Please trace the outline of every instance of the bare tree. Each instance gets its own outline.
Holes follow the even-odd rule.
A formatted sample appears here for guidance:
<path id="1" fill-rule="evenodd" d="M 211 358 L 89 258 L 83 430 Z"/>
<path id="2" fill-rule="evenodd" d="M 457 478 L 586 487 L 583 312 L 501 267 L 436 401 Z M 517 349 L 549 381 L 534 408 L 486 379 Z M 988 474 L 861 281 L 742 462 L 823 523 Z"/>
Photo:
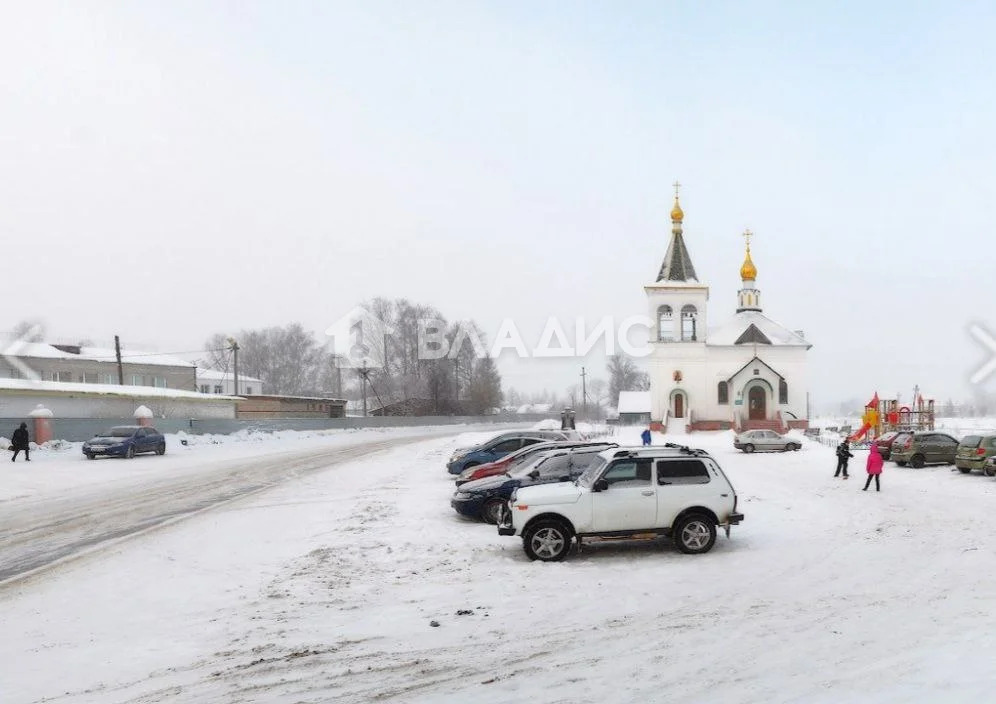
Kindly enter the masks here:
<path id="1" fill-rule="evenodd" d="M 608 391 L 609 403 L 614 404 L 618 402 L 618 396 L 621 391 L 636 391 L 649 389 L 649 378 L 647 374 L 639 370 L 631 358 L 620 355 L 610 356 L 606 368 L 609 375 L 609 386 Z"/>

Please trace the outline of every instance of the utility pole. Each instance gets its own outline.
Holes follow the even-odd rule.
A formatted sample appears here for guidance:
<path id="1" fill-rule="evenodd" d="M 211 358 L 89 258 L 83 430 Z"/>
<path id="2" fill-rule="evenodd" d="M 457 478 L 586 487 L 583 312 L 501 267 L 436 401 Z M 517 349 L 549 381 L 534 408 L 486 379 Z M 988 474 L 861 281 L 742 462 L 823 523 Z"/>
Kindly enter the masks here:
<path id="1" fill-rule="evenodd" d="M 454 389 L 455 387 L 454 396 L 454 400 L 459 400 L 459 358 L 454 356 Z"/>
<path id="2" fill-rule="evenodd" d="M 119 385 L 124 385 L 124 380 L 123 369 L 119 336 L 115 335 L 114 339 L 115 343 L 115 350 L 118 374 L 118 381 Z"/>
<path id="3" fill-rule="evenodd" d="M 367 399 L 366 388 L 368 380 L 369 369 L 368 369 L 365 360 L 363 366 L 358 370 L 362 379 L 362 401 L 363 417 L 367 417 Z"/>
<path id="4" fill-rule="evenodd" d="M 586 420 L 587 418 L 587 404 L 586 381 L 586 372 L 583 366 L 581 370 L 582 390 L 582 397 L 583 415 Z"/>
<path id="5" fill-rule="evenodd" d="M 343 391 L 342 390 L 342 379 L 341 372 L 340 359 L 338 355 L 333 355 L 333 362 L 335 366 L 336 376 L 336 393 L 337 397 L 342 398 Z"/>
<path id="6" fill-rule="evenodd" d="M 238 354 L 240 347 L 236 340 L 229 337 L 230 349 L 233 353 L 233 382 L 234 395 L 239 395 L 238 372 Z"/>

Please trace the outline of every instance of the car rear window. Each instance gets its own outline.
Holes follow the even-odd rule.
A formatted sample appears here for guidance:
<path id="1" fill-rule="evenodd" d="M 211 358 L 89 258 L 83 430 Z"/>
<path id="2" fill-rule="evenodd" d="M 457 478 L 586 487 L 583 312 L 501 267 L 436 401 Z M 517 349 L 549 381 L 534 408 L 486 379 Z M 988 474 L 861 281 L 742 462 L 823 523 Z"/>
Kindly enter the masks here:
<path id="1" fill-rule="evenodd" d="M 996 436 L 988 436 L 990 437 L 986 438 L 985 444 L 989 447 L 994 448 L 996 448 Z"/>
<path id="2" fill-rule="evenodd" d="M 891 431 L 879 437 L 879 442 L 882 442 L 891 440 L 899 435 L 899 432 Z"/>
<path id="3" fill-rule="evenodd" d="M 959 444 L 959 446 L 963 447 L 972 448 L 976 448 L 979 446 L 983 436 L 973 435 L 968 435 L 963 438 Z"/>

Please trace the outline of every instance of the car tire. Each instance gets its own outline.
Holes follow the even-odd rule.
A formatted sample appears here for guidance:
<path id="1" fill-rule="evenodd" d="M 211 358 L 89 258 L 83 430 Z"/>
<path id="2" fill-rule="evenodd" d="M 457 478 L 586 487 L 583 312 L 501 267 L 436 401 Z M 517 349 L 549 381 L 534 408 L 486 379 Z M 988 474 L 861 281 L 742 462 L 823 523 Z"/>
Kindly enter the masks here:
<path id="1" fill-rule="evenodd" d="M 129 446 L 126 451 L 125 456 L 126 459 L 133 459 L 135 455 L 135 451 L 134 446 Z"/>
<path id="2" fill-rule="evenodd" d="M 972 471 L 971 470 L 970 468 L 963 468 L 959 467 L 958 469 L 960 473 L 964 474 L 968 474 Z"/>
<path id="3" fill-rule="evenodd" d="M 165 443 L 162 443 L 156 447 L 155 453 L 160 456 L 165 455 L 166 451 L 166 447 Z"/>
<path id="4" fill-rule="evenodd" d="M 572 532 L 563 521 L 552 519 L 536 521 L 527 528 L 523 534 L 523 545 L 525 553 L 530 560 L 538 560 L 546 562 L 562 561 L 570 551 L 572 539 Z"/>
<path id="5" fill-rule="evenodd" d="M 89 460 L 93 460 L 95 459 L 95 455 L 93 453 L 87 452 L 88 453 L 84 453 L 87 459 Z"/>
<path id="6" fill-rule="evenodd" d="M 911 466 L 918 469 L 923 467 L 925 464 L 925 460 L 924 456 L 920 454 L 916 454 L 911 458 L 910 463 Z"/>
<path id="7" fill-rule="evenodd" d="M 485 503 L 481 510 L 481 518 L 487 523 L 495 525 L 499 522 L 504 502 L 499 499 L 492 499 L 485 502 Z"/>
<path id="8" fill-rule="evenodd" d="M 746 453 L 752 453 L 756 450 L 753 444 L 748 443 L 744 446 L 743 451 Z"/>
<path id="9" fill-rule="evenodd" d="M 983 471 L 986 477 L 992 477 L 996 474 L 993 469 L 986 467 Z"/>
<path id="10" fill-rule="evenodd" d="M 710 551 L 716 540 L 716 526 L 710 517 L 700 513 L 694 513 L 682 517 L 674 524 L 672 534 L 674 542 L 681 553 L 688 554 L 701 554 Z"/>
<path id="11" fill-rule="evenodd" d="M 902 467 L 904 467 L 908 464 L 906 463 L 908 462 L 904 461 L 897 460 L 896 462 L 897 466 Z"/>

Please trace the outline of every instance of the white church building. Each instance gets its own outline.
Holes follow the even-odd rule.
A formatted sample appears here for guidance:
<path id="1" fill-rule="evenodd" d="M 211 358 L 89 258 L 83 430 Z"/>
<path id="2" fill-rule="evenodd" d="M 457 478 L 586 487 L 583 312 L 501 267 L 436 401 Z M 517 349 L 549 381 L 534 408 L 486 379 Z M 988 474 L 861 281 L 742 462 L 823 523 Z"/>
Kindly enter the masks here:
<path id="1" fill-rule="evenodd" d="M 760 290 L 756 287 L 757 271 L 750 254 L 750 231 L 745 232 L 746 254 L 740 273 L 742 282 L 733 316 L 718 325 L 709 328 L 709 287 L 698 279 L 683 236 L 683 215 L 677 192 L 671 213 L 672 231 L 670 243 L 655 283 L 645 286 L 650 317 L 655 322 L 651 330 L 652 353 L 649 358 L 651 427 L 696 430 L 771 428 L 779 431 L 807 427 L 807 352 L 811 348 L 802 331 L 788 329 L 763 315 Z"/>

